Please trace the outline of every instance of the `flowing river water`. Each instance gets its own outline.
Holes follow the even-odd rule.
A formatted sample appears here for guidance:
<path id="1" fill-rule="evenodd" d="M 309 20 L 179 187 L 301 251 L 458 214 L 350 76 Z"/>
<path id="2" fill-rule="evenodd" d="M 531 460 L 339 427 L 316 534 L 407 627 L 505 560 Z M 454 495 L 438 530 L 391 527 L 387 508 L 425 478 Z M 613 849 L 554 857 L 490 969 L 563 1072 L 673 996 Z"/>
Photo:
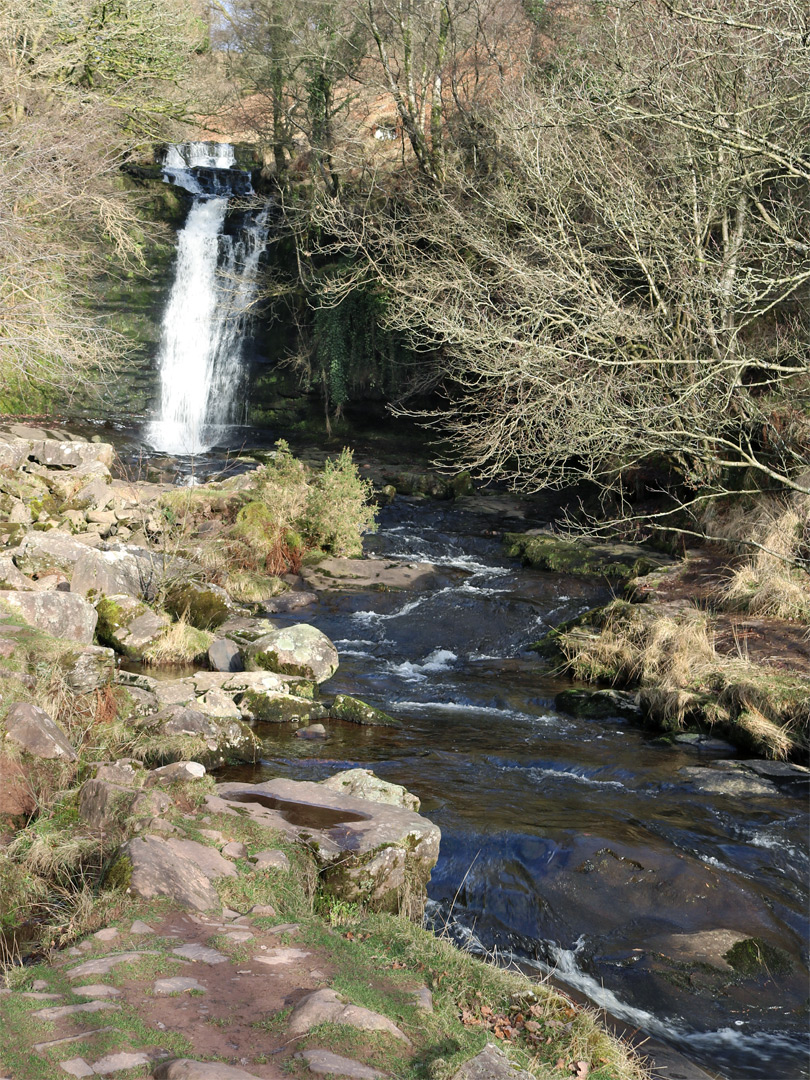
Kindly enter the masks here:
<path id="1" fill-rule="evenodd" d="M 256 781 L 273 776 L 318 780 L 346 767 L 362 766 L 419 794 L 423 812 L 442 827 L 441 854 L 429 887 L 429 918 L 464 943 L 555 976 L 627 1024 L 676 1045 L 685 1055 L 726 1077 L 797 1080 L 808 1075 L 806 1042 L 807 824 L 806 793 L 742 799 L 700 792 L 678 774 L 681 766 L 710 765 L 730 751 L 707 753 L 669 744 L 627 721 L 576 719 L 554 710 L 555 694 L 569 683 L 550 675 L 526 647 L 549 627 L 609 598 L 608 588 L 590 579 L 527 570 L 504 558 L 490 517 L 461 511 L 452 504 L 399 499 L 382 511 L 380 532 L 366 545 L 389 559 L 424 559 L 440 567 L 439 583 L 426 592 L 339 592 L 322 594 L 305 616 L 333 639 L 341 655 L 340 669 L 324 690 L 354 694 L 400 718 L 401 730 L 333 724 L 325 744 L 296 739 L 288 725 L 263 725 L 264 756 L 257 768 L 230 774 Z M 777 947 L 771 968 L 754 976 L 719 978 L 711 965 L 661 961 L 684 936 L 730 930 Z"/>

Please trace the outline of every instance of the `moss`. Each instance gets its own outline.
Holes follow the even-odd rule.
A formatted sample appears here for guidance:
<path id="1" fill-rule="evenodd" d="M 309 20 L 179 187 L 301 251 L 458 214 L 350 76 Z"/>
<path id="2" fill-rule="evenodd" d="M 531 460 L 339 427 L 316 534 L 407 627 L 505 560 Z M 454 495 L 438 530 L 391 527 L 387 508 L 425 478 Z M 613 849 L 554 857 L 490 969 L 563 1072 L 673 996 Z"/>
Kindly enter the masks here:
<path id="1" fill-rule="evenodd" d="M 229 607 L 225 599 L 217 592 L 203 585 L 193 584 L 186 584 L 169 589 L 164 605 L 166 611 L 176 619 L 184 617 L 189 624 L 199 630 L 212 630 L 224 623 L 230 615 Z"/>
<path id="2" fill-rule="evenodd" d="M 113 860 L 108 868 L 104 876 L 104 886 L 109 889 L 125 891 L 130 887 L 133 867 L 131 860 L 126 856 L 120 855 Z"/>
<path id="3" fill-rule="evenodd" d="M 240 704 L 250 712 L 254 719 L 263 722 L 283 722 L 320 720 L 328 715 L 326 708 L 320 704 L 309 701 L 305 698 L 291 695 L 268 695 L 260 692 L 249 690 L 242 696 Z"/>
<path id="4" fill-rule="evenodd" d="M 368 705 L 359 699 L 346 695 L 337 695 L 329 711 L 332 717 L 349 722 L 363 725 L 376 726 L 401 727 L 400 722 L 382 711 Z"/>
<path id="5" fill-rule="evenodd" d="M 123 625 L 124 615 L 118 603 L 110 598 L 105 597 L 96 604 L 96 610 L 98 614 L 98 620 L 96 630 L 96 635 L 100 644 L 115 648 L 115 632 Z"/>
<path id="6" fill-rule="evenodd" d="M 741 976 L 752 977 L 764 974 L 771 976 L 789 974 L 793 967 L 790 957 L 782 950 L 769 944 L 760 938 L 750 938 L 736 943 L 723 955 L 723 959 Z"/>
<path id="7" fill-rule="evenodd" d="M 600 543 L 584 540 L 574 541 L 550 535 L 509 533 L 504 536 L 505 553 L 510 557 L 522 559 L 523 563 L 539 569 L 575 575 L 598 575 L 621 579 L 635 578 L 660 567 L 664 560 L 634 545 Z"/>

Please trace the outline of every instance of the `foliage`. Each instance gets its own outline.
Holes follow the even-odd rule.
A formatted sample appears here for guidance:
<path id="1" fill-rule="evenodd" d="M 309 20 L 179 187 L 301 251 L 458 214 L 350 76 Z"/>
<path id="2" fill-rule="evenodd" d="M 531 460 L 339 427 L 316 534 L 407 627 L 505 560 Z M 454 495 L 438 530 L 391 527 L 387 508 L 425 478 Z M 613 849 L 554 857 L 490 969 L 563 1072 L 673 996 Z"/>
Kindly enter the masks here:
<path id="1" fill-rule="evenodd" d="M 202 41 L 201 27 L 186 0 L 99 3 L 94 0 L 57 0 L 53 3 L 0 0 L 0 82 L 4 88 L 0 112 L 0 259 L 4 270 L 0 288 L 0 391 L 10 407 L 47 398 L 49 386 L 69 391 L 81 368 L 97 368 L 121 355 L 123 341 L 92 310 L 89 303 L 99 272 L 99 257 L 138 261 L 144 232 L 134 201 L 125 197 L 118 184 L 118 172 L 135 138 L 154 137 L 169 118 L 183 115 L 186 109 L 174 86 Z"/>
<path id="2" fill-rule="evenodd" d="M 344 447 L 337 459 L 327 459 L 322 473 L 317 476 L 311 488 L 306 510 L 305 529 L 311 542 L 339 556 L 355 556 L 362 554 L 362 534 L 375 531 L 375 511 L 371 503 L 372 490 L 371 483 L 360 476 L 354 463 L 352 451 Z"/>
<path id="3" fill-rule="evenodd" d="M 803 137 L 810 111 L 810 65 L 796 0 L 774 0 L 765 19 L 754 2 L 735 5 L 734 18 L 719 18 L 710 2 L 677 11 L 665 0 L 599 7 L 591 18 L 549 17 L 546 54 L 517 66 L 522 78 L 507 79 L 476 108 L 475 153 L 446 154 L 441 183 L 399 173 L 397 186 L 379 173 L 340 200 L 323 197 L 314 209 L 328 255 L 351 266 L 332 286 L 332 302 L 371 280 L 387 295 L 386 326 L 404 335 L 448 388 L 449 404 L 427 418 L 448 432 L 466 464 L 489 478 L 506 476 L 522 488 L 563 487 L 583 479 L 619 489 L 624 469 L 644 463 L 663 465 L 674 501 L 653 524 L 667 528 L 685 501 L 697 505 L 743 486 L 804 491 L 810 429 L 806 407 L 810 376 L 806 346 L 810 257 L 805 226 L 810 207 L 810 177 Z"/>

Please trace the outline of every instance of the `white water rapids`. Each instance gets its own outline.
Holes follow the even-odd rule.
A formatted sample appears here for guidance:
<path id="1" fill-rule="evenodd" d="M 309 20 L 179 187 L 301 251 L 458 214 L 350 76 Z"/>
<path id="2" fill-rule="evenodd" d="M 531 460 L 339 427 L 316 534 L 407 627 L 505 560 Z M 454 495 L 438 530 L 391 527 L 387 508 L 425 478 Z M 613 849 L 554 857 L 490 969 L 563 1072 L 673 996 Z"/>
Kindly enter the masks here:
<path id="1" fill-rule="evenodd" d="M 160 380 L 160 404 L 157 418 L 149 424 L 145 438 L 155 449 L 175 455 L 201 454 L 220 442 L 228 425 L 238 422 L 243 374 L 243 345 L 252 304 L 256 297 L 259 262 L 266 241 L 269 206 L 248 213 L 237 236 L 225 233 L 226 216 L 232 194 L 251 194 L 248 175 L 236 169 L 232 145 L 215 143 L 189 143 L 169 147 L 163 169 L 165 179 L 194 196 L 185 225 L 179 233 L 175 277 L 163 319 L 158 365 Z"/>

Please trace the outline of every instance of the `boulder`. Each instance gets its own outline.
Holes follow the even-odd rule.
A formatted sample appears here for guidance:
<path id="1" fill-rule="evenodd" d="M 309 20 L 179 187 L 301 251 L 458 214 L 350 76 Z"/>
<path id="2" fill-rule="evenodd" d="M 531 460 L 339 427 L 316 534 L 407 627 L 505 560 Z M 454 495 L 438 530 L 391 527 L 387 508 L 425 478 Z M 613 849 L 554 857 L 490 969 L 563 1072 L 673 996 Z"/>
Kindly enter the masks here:
<path id="1" fill-rule="evenodd" d="M 169 584 L 175 585 L 203 572 L 198 565 L 187 560 L 134 545 L 107 543 L 96 549 L 89 549 L 74 565 L 71 581 L 71 589 L 76 593 L 113 596 L 119 594 L 126 594 L 148 602 L 154 599 L 158 592 Z"/>
<path id="2" fill-rule="evenodd" d="M 321 724 L 313 724 L 305 728 L 301 729 L 295 732 L 295 737 L 301 739 L 315 740 L 322 739 L 327 739 L 328 737 L 325 727 Z"/>
<path id="3" fill-rule="evenodd" d="M 193 581 L 189 581 L 169 588 L 164 605 L 167 611 L 177 619 L 183 617 L 193 626 L 202 630 L 214 630 L 227 620 L 234 610 L 234 604 L 226 591 L 217 585 Z"/>
<path id="4" fill-rule="evenodd" d="M 99 641 L 131 659 L 142 660 L 147 649 L 161 637 L 171 622 L 168 616 L 153 611 L 141 601 L 127 594 L 118 594 L 101 598 L 96 604 L 98 616 L 97 636 Z"/>
<path id="5" fill-rule="evenodd" d="M 76 693 L 88 693 L 111 684 L 115 676 L 115 655 L 112 649 L 88 644 L 78 652 L 71 651 L 59 658 L 59 665 L 70 688 Z"/>
<path id="6" fill-rule="evenodd" d="M 147 779 L 147 786 L 162 785 L 191 780 L 200 779 L 206 774 L 205 766 L 199 762 L 191 761 L 179 761 L 151 770 Z"/>
<path id="7" fill-rule="evenodd" d="M 347 1002 L 331 989 L 322 989 L 308 995 L 297 1003 L 290 1015 L 287 1025 L 288 1035 L 295 1037 L 301 1037 L 320 1024 L 327 1023 L 350 1026 L 365 1031 L 378 1031 L 386 1033 L 405 1043 L 410 1044 L 408 1037 L 389 1019 L 383 1015 Z"/>
<path id="8" fill-rule="evenodd" d="M 77 760 L 77 755 L 64 732 L 50 717 L 44 710 L 30 703 L 19 702 L 10 706 L 5 719 L 5 738 L 18 746 L 24 751 L 35 757 L 73 761 Z"/>
<path id="9" fill-rule="evenodd" d="M 4 434 L 0 438 L 0 466 L 15 470 L 21 466 L 27 459 L 30 447 L 30 442 Z"/>
<path id="10" fill-rule="evenodd" d="M 81 790 L 79 800 L 79 817 L 92 828 L 99 831 L 108 831 L 117 827 L 127 818 L 150 818 L 157 817 L 166 812 L 171 804 L 166 794 L 158 791 L 142 792 L 138 786 L 123 786 L 97 776 L 85 782 Z"/>
<path id="11" fill-rule="evenodd" d="M 238 878 L 238 873 L 234 865 L 215 848 L 192 840 L 172 837 L 163 841 L 179 858 L 190 860 L 211 882 L 221 877 Z"/>
<path id="12" fill-rule="evenodd" d="M 304 721 L 315 721 L 325 718 L 328 714 L 326 707 L 320 703 L 288 693 L 247 690 L 240 697 L 239 706 L 243 717 L 248 720 L 269 723 L 286 723 Z"/>
<path id="13" fill-rule="evenodd" d="M 238 707 L 231 696 L 221 689 L 215 687 L 198 697 L 196 703 L 196 708 L 207 716 L 214 718 L 240 720 L 242 715 Z"/>
<path id="14" fill-rule="evenodd" d="M 243 670 L 244 666 L 239 648 L 231 639 L 221 638 L 214 641 L 208 649 L 208 659 L 212 669 L 218 672 L 239 672 Z"/>
<path id="15" fill-rule="evenodd" d="M 49 467 L 67 468 L 85 465 L 91 462 L 99 462 L 109 469 L 113 465 L 114 449 L 111 444 L 101 442 L 93 443 L 46 438 L 42 440 L 33 441 L 28 455 L 40 464 Z"/>
<path id="16" fill-rule="evenodd" d="M 250 666 L 257 669 L 314 679 L 318 683 L 324 682 L 334 674 L 337 669 L 339 660 L 337 651 L 332 643 L 322 632 L 312 625 L 299 623 L 289 627 L 277 629 L 261 637 L 250 645 L 249 654 Z"/>
<path id="17" fill-rule="evenodd" d="M 375 802 L 398 806 L 418 812 L 420 807 L 420 799 L 408 791 L 403 786 L 387 782 L 377 777 L 370 769 L 357 768 L 340 772 L 321 782 L 321 786 L 340 793 Z"/>
<path id="18" fill-rule="evenodd" d="M 57 568 L 71 575 L 76 563 L 90 551 L 87 544 L 66 533 L 54 529 L 47 532 L 31 532 L 26 535 L 14 554 L 14 560 L 18 568 L 25 574 L 38 574 L 53 568 Z"/>
<path id="19" fill-rule="evenodd" d="M 276 869 L 287 872 L 291 869 L 290 861 L 287 855 L 279 849 L 266 849 L 251 857 L 251 861 L 255 864 L 257 869 L 263 870 L 272 869 Z"/>
<path id="20" fill-rule="evenodd" d="M 206 713 L 200 708 L 179 704 L 168 708 L 149 719 L 149 726 L 156 736 L 186 736 L 195 740 L 184 757 L 192 757 L 210 769 L 226 763 L 256 760 L 260 745 L 250 728 L 240 719 Z"/>
<path id="21" fill-rule="evenodd" d="M 117 859 L 107 874 L 108 883 L 125 885 L 132 894 L 147 899 L 165 896 L 184 906 L 201 911 L 221 908 L 218 895 L 205 873 L 190 859 L 180 854 L 170 846 L 171 841 L 149 835 L 128 840 L 121 848 Z"/>
<path id="22" fill-rule="evenodd" d="M 377 910 L 396 911 L 406 906 L 410 915 L 421 918 L 425 900 L 425 887 L 438 856 L 440 836 L 438 827 L 412 810 L 337 793 L 317 783 L 278 779 L 255 785 L 225 783 L 217 786 L 216 794 L 205 797 L 211 811 L 247 814 L 261 824 L 295 839 L 304 839 L 313 851 L 326 891 L 345 900 L 363 903 Z"/>
<path id="23" fill-rule="evenodd" d="M 328 713 L 331 717 L 352 723 L 371 726 L 378 726 L 397 727 L 401 726 L 400 722 L 381 710 L 375 708 L 356 698 L 346 695 L 337 695 L 329 709 Z"/>
<path id="24" fill-rule="evenodd" d="M 327 1050 L 314 1048 L 306 1050 L 296 1056 L 305 1061 L 311 1073 L 335 1078 L 339 1077 L 348 1080 L 384 1080 L 386 1074 L 359 1062 L 333 1053 Z"/>
<path id="25" fill-rule="evenodd" d="M 34 583 L 22 573 L 17 567 L 10 556 L 5 555 L 0 558 L 0 588 L 8 590 L 21 591 L 28 591 L 34 589 Z M 34 534 L 37 535 L 48 535 L 46 534 Z"/>
<path id="26" fill-rule="evenodd" d="M 104 493 L 103 497 L 105 504 L 109 497 L 109 485 L 111 481 L 111 475 L 108 467 L 101 460 L 90 460 L 69 470 L 53 472 L 48 476 L 47 481 L 53 494 L 64 501 L 74 500 L 77 493 L 81 490 L 98 485 L 99 491 Z M 76 499 L 74 506 L 88 505 Z M 98 507 L 101 508 L 99 499 Z"/>
<path id="27" fill-rule="evenodd" d="M 0 602 L 13 611 L 17 612 L 32 626 L 54 637 L 65 638 L 88 645 L 92 643 L 98 616 L 93 606 L 80 596 L 62 591 L 40 592 L 18 592 L 0 591 Z"/>

